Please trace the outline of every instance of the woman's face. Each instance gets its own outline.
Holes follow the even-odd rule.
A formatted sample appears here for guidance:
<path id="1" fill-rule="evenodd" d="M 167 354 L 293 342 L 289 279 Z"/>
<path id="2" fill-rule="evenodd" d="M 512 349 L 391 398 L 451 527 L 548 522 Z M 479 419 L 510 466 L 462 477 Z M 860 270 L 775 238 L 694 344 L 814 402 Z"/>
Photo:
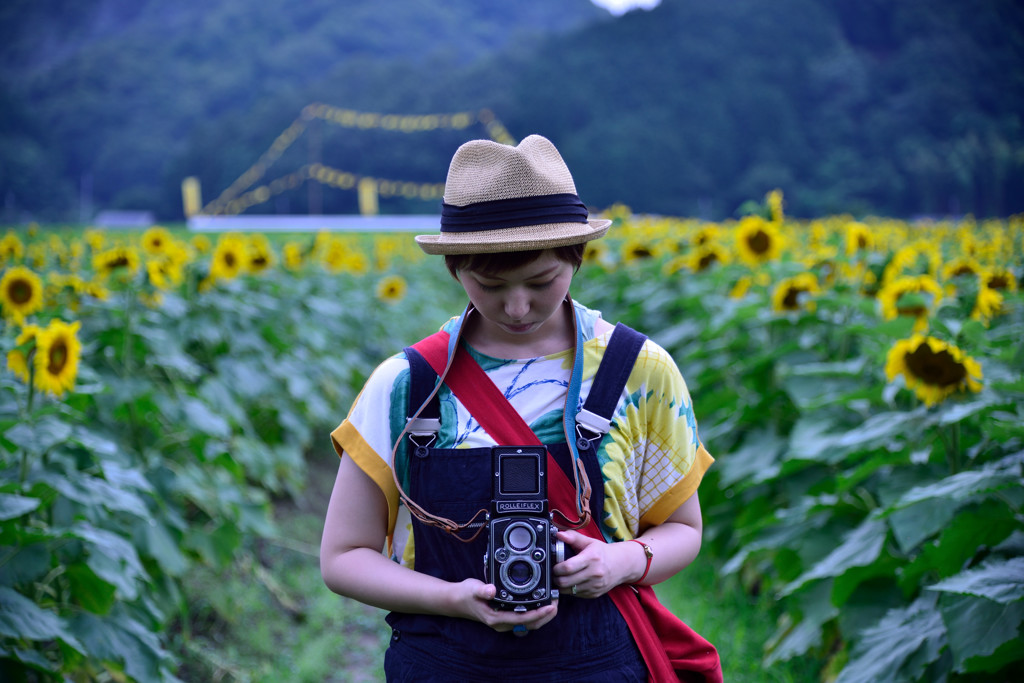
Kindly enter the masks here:
<path id="1" fill-rule="evenodd" d="M 491 340 L 507 344 L 527 345 L 561 332 L 561 316 L 557 317 L 558 325 L 544 325 L 551 320 L 566 297 L 573 275 L 573 269 L 570 264 L 559 259 L 549 250 L 544 252 L 535 261 L 511 270 L 495 274 L 487 274 L 470 271 L 459 271 L 459 279 L 471 301 L 484 320 L 483 327 Z"/>

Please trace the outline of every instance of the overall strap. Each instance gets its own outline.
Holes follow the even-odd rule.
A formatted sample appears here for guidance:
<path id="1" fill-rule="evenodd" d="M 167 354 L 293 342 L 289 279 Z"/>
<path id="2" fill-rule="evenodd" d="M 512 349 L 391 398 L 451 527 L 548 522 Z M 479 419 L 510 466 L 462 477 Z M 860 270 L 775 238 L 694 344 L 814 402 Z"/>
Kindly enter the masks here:
<path id="1" fill-rule="evenodd" d="M 410 376 L 407 415 L 407 430 L 413 443 L 417 449 L 426 448 L 433 444 L 440 429 L 440 400 L 434 389 L 437 383 L 437 375 L 418 350 L 410 346 L 404 349 L 410 368 Z"/>
<path id="2" fill-rule="evenodd" d="M 603 436 L 610 430 L 611 420 L 626 383 L 641 349 L 648 337 L 619 322 L 613 331 L 583 407 L 576 415 L 577 448 L 582 452 L 591 448 L 597 449 Z"/>

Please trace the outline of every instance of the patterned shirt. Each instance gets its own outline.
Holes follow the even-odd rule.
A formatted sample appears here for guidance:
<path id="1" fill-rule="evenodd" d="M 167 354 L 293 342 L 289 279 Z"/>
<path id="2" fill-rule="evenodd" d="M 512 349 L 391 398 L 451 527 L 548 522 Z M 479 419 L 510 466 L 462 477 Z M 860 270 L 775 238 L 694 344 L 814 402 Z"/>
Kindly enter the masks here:
<path id="1" fill-rule="evenodd" d="M 672 357 L 661 347 L 648 338 L 642 348 L 616 406 L 610 430 L 598 450 L 597 457 L 603 477 L 604 508 L 599 517 L 602 532 L 608 542 L 634 538 L 648 527 L 660 524 L 697 490 L 701 478 L 713 460 L 698 439 L 696 421 L 688 389 Z M 389 540 L 394 540 L 393 552 L 407 563 L 408 515 L 401 505 L 391 469 L 393 446 L 406 422 L 410 365 L 402 352 L 384 361 L 371 375 L 344 421 L 331 435 L 337 454 L 347 453 L 381 488 L 389 503 Z M 467 348 L 543 443 L 565 443 L 562 414 L 573 358 L 572 349 L 536 358 L 511 360 L 493 358 Z M 434 448 L 471 448 L 497 445 L 447 387 L 439 391 L 442 427 Z M 612 331 L 594 336 L 594 326 L 601 313 L 576 304 L 584 341 L 583 378 L 578 409 L 583 406 Z M 401 443 L 394 456 L 402 474 L 406 443 Z M 456 325 L 456 317 L 444 325 L 447 330 Z"/>

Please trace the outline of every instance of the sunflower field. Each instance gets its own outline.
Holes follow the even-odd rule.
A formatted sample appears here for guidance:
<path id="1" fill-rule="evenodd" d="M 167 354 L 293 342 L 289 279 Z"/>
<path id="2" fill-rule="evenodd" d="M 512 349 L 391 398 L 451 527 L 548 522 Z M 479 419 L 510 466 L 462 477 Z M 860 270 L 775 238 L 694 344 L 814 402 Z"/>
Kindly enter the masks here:
<path id="1" fill-rule="evenodd" d="M 776 633 L 765 648 L 766 664 L 801 657 L 820 662 L 822 681 L 971 680 L 1020 672 L 1024 654 L 1024 307 L 1019 287 L 1024 265 L 1024 218 L 918 222 L 833 216 L 800 221 L 786 216 L 777 191 L 741 219 L 724 222 L 633 215 L 625 206 L 610 207 L 610 236 L 591 244 L 573 286 L 573 297 L 647 333 L 674 354 L 694 398 L 702 439 L 718 460 L 701 487 L 706 551 L 750 593 L 771 594 L 785 608 Z M 274 538 L 273 501 L 302 495 L 307 453 L 323 454 L 328 432 L 341 420 L 369 372 L 389 353 L 433 331 L 463 306 L 462 293 L 438 259 L 425 258 L 408 235 L 205 235 L 156 227 L 140 232 L 30 228 L 9 230 L 0 240 L 0 346 L 7 365 L 0 374 L 0 670 L 5 680 L 174 681 L 181 664 L 169 644 L 171 624 L 187 621 L 190 600 L 181 580 L 192 566 L 227 566 L 250 537 Z M 716 642 L 725 661 L 730 643 Z"/>

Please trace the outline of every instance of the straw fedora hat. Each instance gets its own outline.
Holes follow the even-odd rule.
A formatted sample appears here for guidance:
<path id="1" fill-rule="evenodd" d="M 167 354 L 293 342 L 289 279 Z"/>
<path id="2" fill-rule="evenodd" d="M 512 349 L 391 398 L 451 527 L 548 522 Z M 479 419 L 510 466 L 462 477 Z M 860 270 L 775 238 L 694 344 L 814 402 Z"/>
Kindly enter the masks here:
<path id="1" fill-rule="evenodd" d="M 611 224 L 611 220 L 588 220 L 587 209 L 577 195 L 574 181 L 561 155 L 549 140 L 539 135 L 531 135 L 514 147 L 485 139 L 469 141 L 458 148 L 450 164 L 443 200 L 440 235 L 417 235 L 416 242 L 427 254 L 465 254 L 533 250 L 576 244 L 598 238 L 605 234 Z"/>

